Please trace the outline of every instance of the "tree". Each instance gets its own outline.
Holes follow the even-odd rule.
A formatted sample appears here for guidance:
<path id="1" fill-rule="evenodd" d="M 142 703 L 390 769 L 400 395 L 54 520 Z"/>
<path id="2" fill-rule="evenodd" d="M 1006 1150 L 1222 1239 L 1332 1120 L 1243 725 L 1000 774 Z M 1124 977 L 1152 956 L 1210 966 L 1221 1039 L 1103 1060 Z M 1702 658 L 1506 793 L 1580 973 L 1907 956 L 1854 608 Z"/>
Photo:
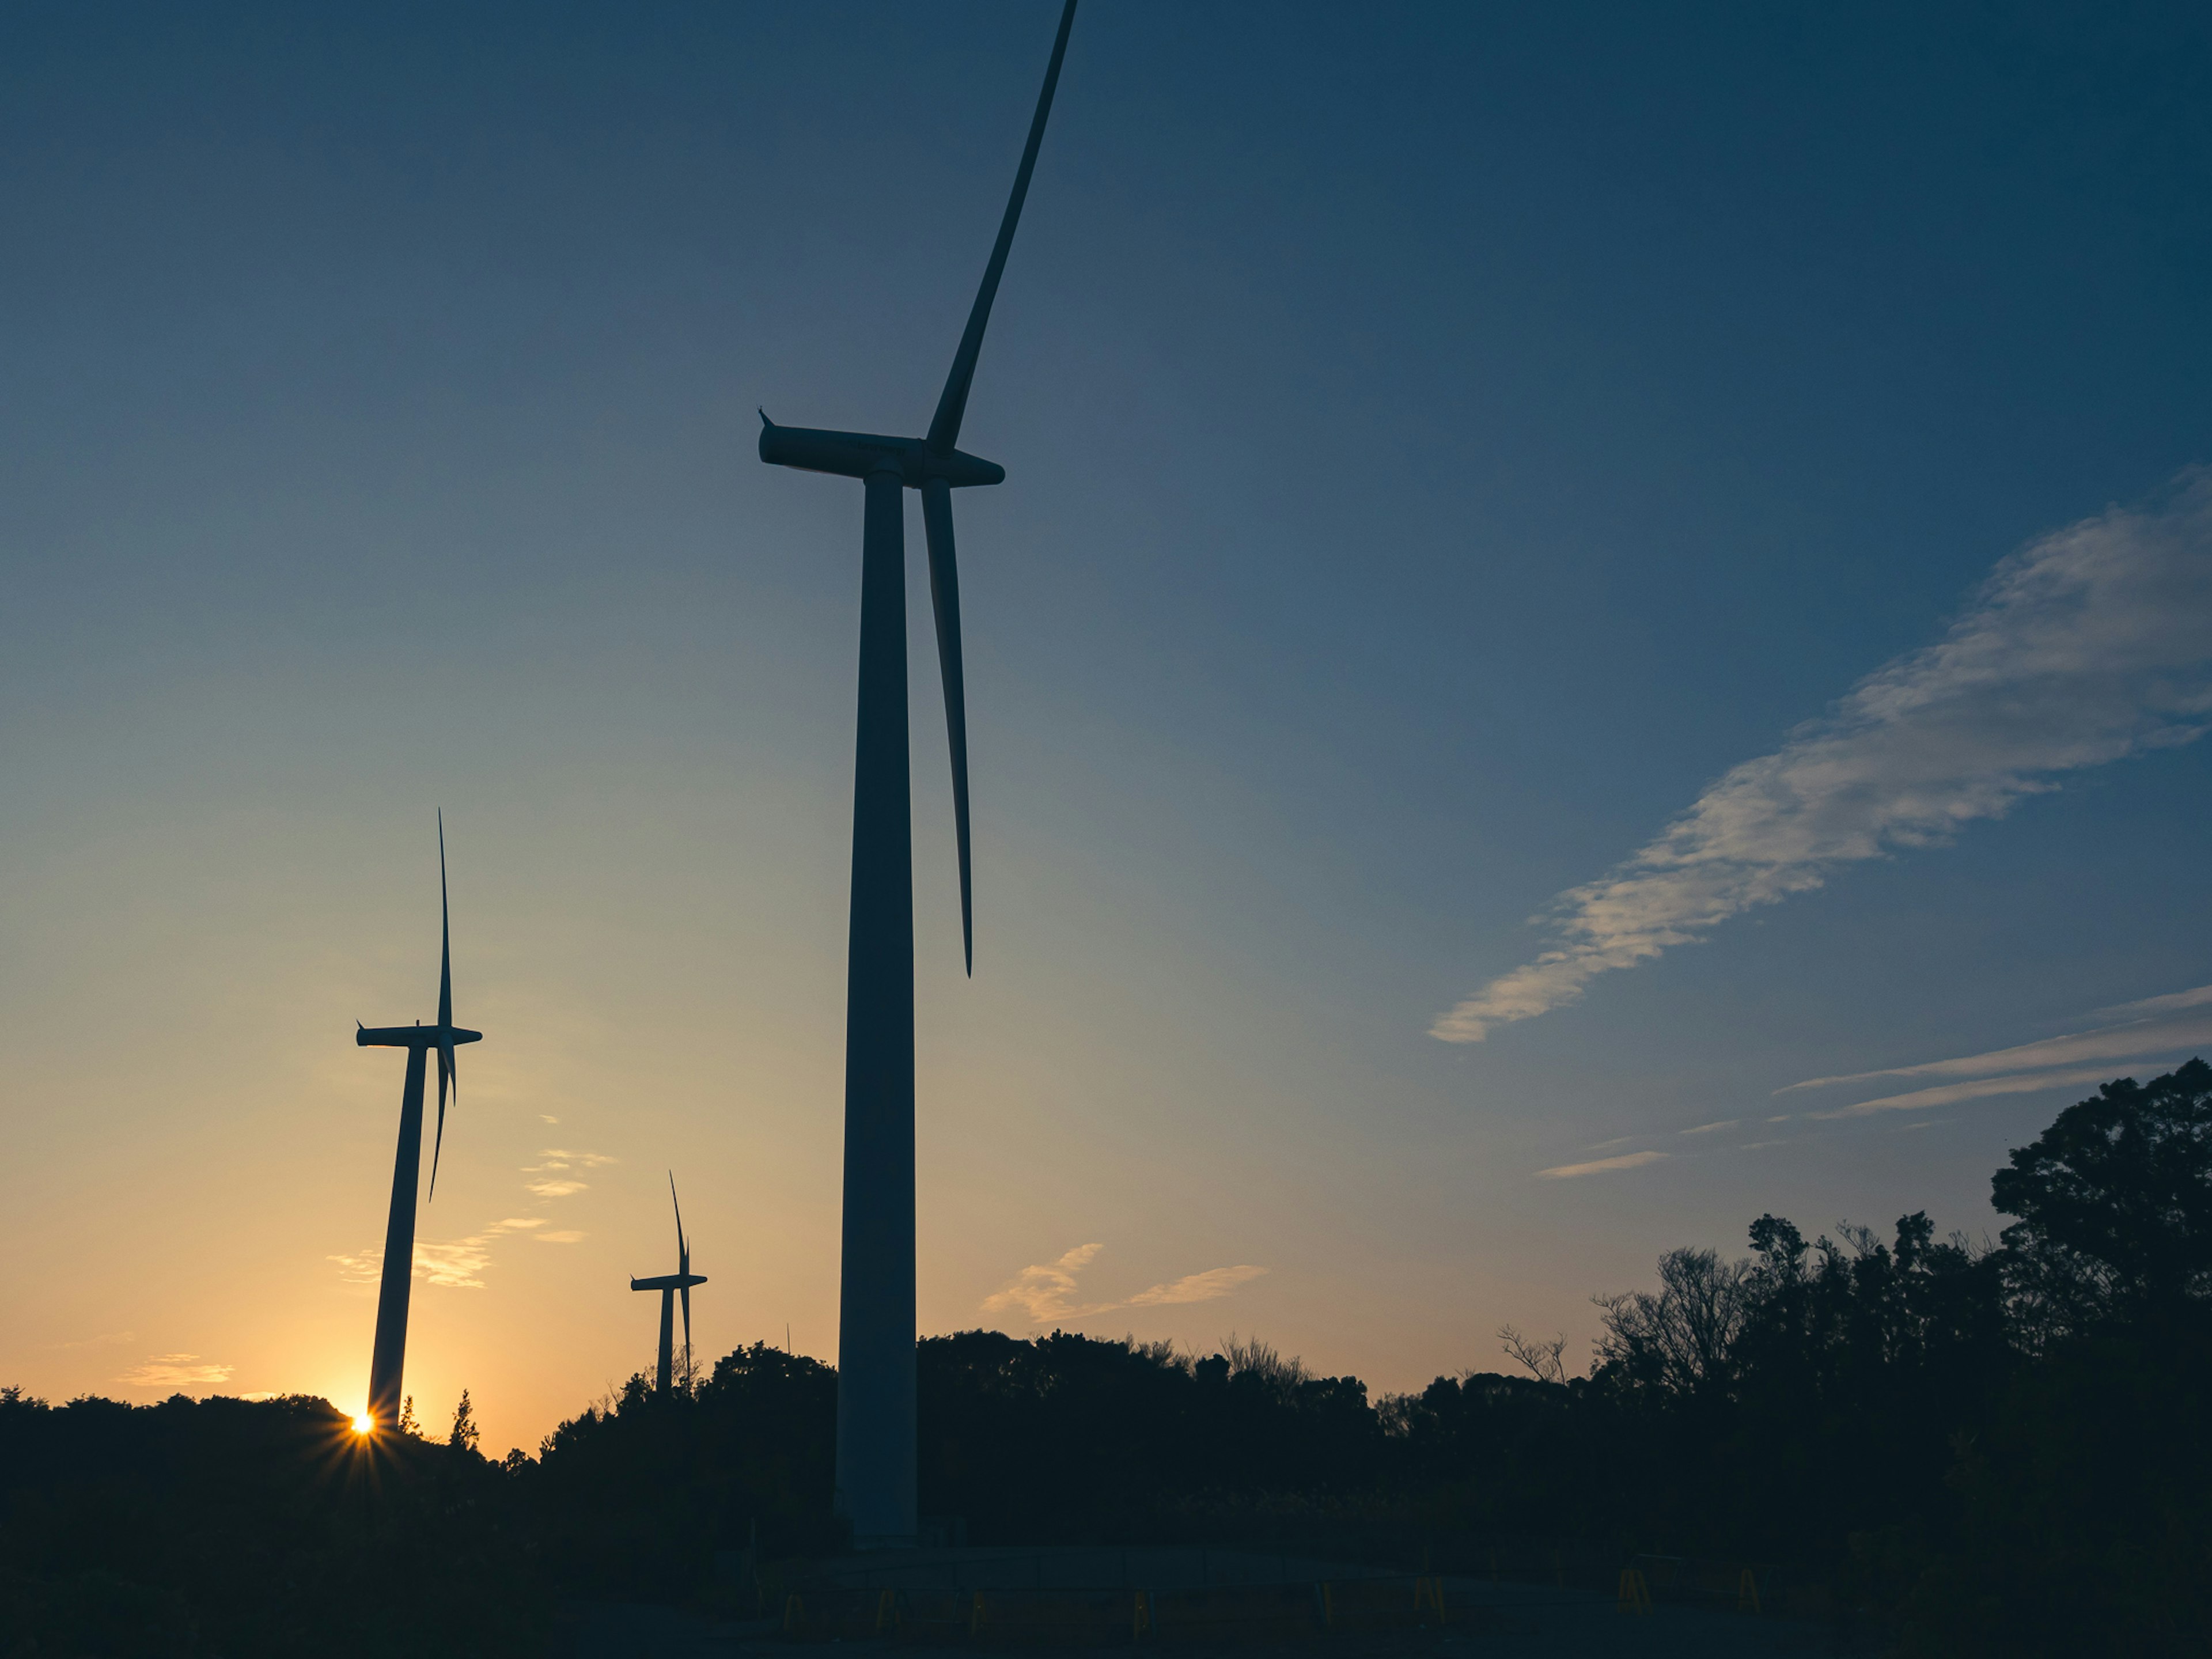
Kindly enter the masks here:
<path id="1" fill-rule="evenodd" d="M 473 1420 L 471 1398 L 465 1388 L 455 1409 L 449 1444 L 458 1450 L 465 1450 L 472 1454 L 477 1450 L 480 1431 Z"/>
<path id="2" fill-rule="evenodd" d="M 2127 1078 L 2101 1085 L 2097 1095 L 2069 1107 L 2028 1147 L 2014 1150 L 1992 1181 L 1992 1201 L 1997 1211 L 2020 1218 L 2002 1235 L 2019 1265 L 2018 1280 L 2029 1298 L 2053 1310 L 2054 1323 L 2077 1323 L 2101 1314 L 2170 1313 L 2212 1290 L 2212 1066 L 2196 1059 L 2143 1086 Z"/>
<path id="3" fill-rule="evenodd" d="M 411 1393 L 404 1397 L 402 1412 L 397 1427 L 400 1433 L 420 1437 L 420 1426 L 414 1414 Z"/>
<path id="4" fill-rule="evenodd" d="M 1595 1297 L 1607 1333 L 1598 1344 L 1601 1361 L 1618 1364 L 1631 1382 L 1685 1396 L 1726 1385 L 1731 1351 L 1748 1311 L 1748 1287 L 1756 1270 L 1748 1260 L 1726 1264 L 1713 1250 L 1683 1249 L 1668 1252 L 1659 1260 L 1661 1291 Z"/>
<path id="5" fill-rule="evenodd" d="M 1567 1340 L 1563 1333 L 1547 1340 L 1528 1337 L 1510 1323 L 1501 1326 L 1496 1334 L 1504 1353 L 1528 1370 L 1539 1382 L 1562 1385 L 1566 1379 L 1563 1357 Z"/>

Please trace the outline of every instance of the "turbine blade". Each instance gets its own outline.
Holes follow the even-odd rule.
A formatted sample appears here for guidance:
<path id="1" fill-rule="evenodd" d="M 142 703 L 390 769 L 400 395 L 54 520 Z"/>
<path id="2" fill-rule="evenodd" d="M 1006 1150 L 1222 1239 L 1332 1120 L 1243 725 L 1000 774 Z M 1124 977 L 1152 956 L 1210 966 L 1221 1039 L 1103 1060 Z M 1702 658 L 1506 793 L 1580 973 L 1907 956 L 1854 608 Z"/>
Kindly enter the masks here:
<path id="1" fill-rule="evenodd" d="M 451 1076 L 457 1102 L 457 1075 L 453 1070 L 453 1060 L 451 1048 L 441 1046 L 437 1050 L 438 1076 L 437 1126 L 434 1145 L 434 1163 L 428 1201 L 434 1197 L 435 1182 L 442 1143 L 442 1128 L 445 1116 L 448 1081 Z"/>
<path id="2" fill-rule="evenodd" d="M 926 441 L 928 450 L 939 455 L 950 452 L 957 442 L 982 338 L 1031 178 L 1061 67 L 1077 1 L 1066 0 L 1044 81 L 1009 203 L 992 253 Z"/>
<path id="3" fill-rule="evenodd" d="M 963 928 L 963 959 L 968 974 L 972 977 L 972 908 L 968 764 L 964 709 L 964 690 L 958 580 L 949 484 L 940 477 L 926 480 L 921 490 L 931 590 L 943 683 L 952 782 Z"/>
<path id="4" fill-rule="evenodd" d="M 445 853 L 442 831 L 442 812 L 441 808 L 438 819 L 441 870 L 441 969 L 438 1019 L 441 1028 L 450 1028 L 453 1023 L 450 966 L 450 927 Z"/>
<path id="5" fill-rule="evenodd" d="M 672 1194 L 672 1202 L 674 1207 L 679 1244 L 679 1272 L 688 1272 L 688 1246 L 685 1242 L 680 1212 L 680 1201 L 678 1197 L 671 1170 L 669 1174 Z"/>

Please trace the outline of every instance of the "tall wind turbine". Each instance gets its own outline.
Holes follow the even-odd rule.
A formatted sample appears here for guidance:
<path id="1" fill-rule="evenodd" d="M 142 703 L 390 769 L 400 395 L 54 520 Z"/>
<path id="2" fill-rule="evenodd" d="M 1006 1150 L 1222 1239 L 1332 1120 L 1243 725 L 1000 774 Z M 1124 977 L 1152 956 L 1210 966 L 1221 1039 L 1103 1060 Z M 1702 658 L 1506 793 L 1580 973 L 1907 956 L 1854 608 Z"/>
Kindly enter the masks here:
<path id="1" fill-rule="evenodd" d="M 657 1386 L 658 1392 L 665 1396 L 672 1384 L 673 1302 L 679 1293 L 682 1300 L 684 1342 L 684 1373 L 688 1378 L 691 1369 L 691 1347 L 690 1311 L 690 1289 L 708 1282 L 705 1277 L 690 1272 L 688 1243 L 683 1228 L 672 1171 L 670 1181 L 678 1237 L 679 1260 L 678 1273 L 642 1279 L 632 1276 L 629 1287 L 635 1291 L 659 1290 L 661 1293 Z"/>
<path id="2" fill-rule="evenodd" d="M 984 333 L 1042 139 L 1076 6 L 1066 0 L 1010 199 L 945 388 L 925 437 L 910 438 L 775 426 L 763 413 L 758 452 L 763 462 L 863 480 L 865 490 L 856 759 L 850 904 L 836 1507 L 860 1547 L 904 1547 L 916 1537 L 914 969 L 902 492 L 920 491 L 949 734 L 965 966 L 973 974 L 968 776 L 958 590 L 950 491 L 1003 482 L 1004 468 L 955 447 Z"/>
<path id="3" fill-rule="evenodd" d="M 427 1055 L 434 1050 L 438 1061 L 438 1118 L 430 1189 L 433 1196 L 449 1081 L 458 1101 L 455 1046 L 481 1041 L 482 1033 L 453 1025 L 449 922 L 441 811 L 439 817 L 441 916 L 441 960 L 437 1024 L 356 1029 L 356 1046 L 405 1048 L 408 1056 L 370 1374 L 368 1414 L 371 1429 L 387 1429 L 398 1422 L 410 1299 Z"/>

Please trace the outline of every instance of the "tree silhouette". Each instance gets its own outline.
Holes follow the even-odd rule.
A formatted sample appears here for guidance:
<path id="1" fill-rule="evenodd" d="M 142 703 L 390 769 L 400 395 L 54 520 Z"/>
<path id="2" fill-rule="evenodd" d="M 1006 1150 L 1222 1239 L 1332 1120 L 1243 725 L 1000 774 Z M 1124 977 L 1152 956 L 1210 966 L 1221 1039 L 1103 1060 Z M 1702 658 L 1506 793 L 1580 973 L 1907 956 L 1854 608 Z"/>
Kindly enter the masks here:
<path id="1" fill-rule="evenodd" d="M 2066 1110 L 1994 1179 L 2011 1225 L 1999 1249 L 1904 1214 L 1887 1234 L 1843 1222 L 1817 1238 L 1771 1213 L 1749 1224 L 1749 1255 L 1668 1250 L 1650 1286 L 1598 1298 L 1605 1328 L 1589 1376 L 1567 1376 L 1562 1340 L 1498 1333 L 1530 1376 L 1466 1371 L 1373 1401 L 1357 1377 L 1323 1376 L 1263 1341 L 1231 1335 L 1210 1354 L 1059 1331 L 1031 1340 L 980 1329 L 916 1346 L 922 1512 L 960 1520 L 976 1545 L 1195 1544 L 1484 1575 L 1493 1555 L 1620 1562 L 1638 1552 L 1778 1564 L 1878 1623 L 1891 1651 L 1972 1659 L 2212 1652 L 2212 1418 L 2202 1409 L 2212 1346 L 2212 1073 L 2197 1060 L 2145 1085 L 2121 1080 Z M 717 1556 L 751 1546 L 789 1582 L 842 1545 L 831 1508 L 837 1373 L 818 1362 L 758 1343 L 723 1356 L 694 1387 L 657 1394 L 642 1371 L 547 1436 L 538 1455 L 482 1459 L 466 1390 L 443 1445 L 422 1442 L 409 1399 L 398 1432 L 364 1438 L 323 1401 L 40 1401 L 0 1387 L 0 1646 L 25 1632 L 42 1652 L 258 1656 L 544 1652 L 554 1604 L 580 1597 L 714 1602 Z"/>
<path id="2" fill-rule="evenodd" d="M 454 1449 L 474 1454 L 477 1449 L 479 1431 L 473 1419 L 471 1404 L 468 1390 L 465 1388 L 455 1409 L 449 1443 Z"/>
<path id="3" fill-rule="evenodd" d="M 1992 1180 L 1992 1202 L 1998 1212 L 2020 1218 L 2002 1237 L 2021 1261 L 2024 1286 L 2076 1322 L 2101 1314 L 2173 1316 L 2212 1287 L 2212 1066 L 2195 1059 L 2144 1086 L 2128 1078 L 2103 1085 L 2097 1095 L 2067 1109 L 2030 1146 L 2014 1151 Z"/>

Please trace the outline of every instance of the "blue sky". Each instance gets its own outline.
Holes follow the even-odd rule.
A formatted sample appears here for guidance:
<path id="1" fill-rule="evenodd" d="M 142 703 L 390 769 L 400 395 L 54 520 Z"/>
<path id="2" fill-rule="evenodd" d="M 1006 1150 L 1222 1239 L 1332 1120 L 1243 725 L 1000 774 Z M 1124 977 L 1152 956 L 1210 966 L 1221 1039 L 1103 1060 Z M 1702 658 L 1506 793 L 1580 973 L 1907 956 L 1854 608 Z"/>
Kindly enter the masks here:
<path id="1" fill-rule="evenodd" d="M 1673 1244 L 1738 1246 L 1756 1214 L 1993 1230 L 1987 1174 L 2085 1085 L 2195 1052 L 2203 984 L 2212 514 L 2191 468 L 2212 462 L 2212 40 L 2189 9 L 1274 8 L 1111 3 L 1084 10 L 963 435 L 1010 477 L 960 501 L 976 830 L 976 978 L 963 981 L 933 648 L 913 577 L 924 1326 L 1072 1324 L 1206 1345 L 1236 1328 L 1393 1389 L 1495 1358 L 1497 1323 L 1568 1331 L 1586 1360 L 1590 1292 L 1630 1286 Z M 376 1242 L 399 1076 L 348 1026 L 428 1015 L 434 993 L 434 808 L 451 832 L 459 1016 L 484 1029 L 448 1139 L 410 1366 L 428 1400 L 471 1388 L 490 1436 L 527 1443 L 650 1349 L 653 1310 L 621 1287 L 669 1253 L 660 1171 L 675 1167 L 698 1251 L 702 1345 L 781 1336 L 831 1357 L 859 491 L 757 463 L 757 418 L 897 431 L 927 422 L 1004 198 L 1053 24 L 1048 6 L 17 10 L 0 34 L 0 365 L 1 1014 L 16 1036 L 0 1125 L 0 1370 L 50 1394 L 191 1385 L 359 1395 L 373 1311 L 351 1263 Z M 1638 951 L 1654 927 L 1676 943 L 1503 1022 L 1547 951 Z M 2097 1030 L 2085 1048 L 1792 1091 Z M 2007 1078 L 2040 1083 L 1849 1115 L 1808 1114 Z M 1628 878 L 1639 919 L 1574 894 Z M 1431 1035 L 1470 1004 L 1480 1042 Z"/>

